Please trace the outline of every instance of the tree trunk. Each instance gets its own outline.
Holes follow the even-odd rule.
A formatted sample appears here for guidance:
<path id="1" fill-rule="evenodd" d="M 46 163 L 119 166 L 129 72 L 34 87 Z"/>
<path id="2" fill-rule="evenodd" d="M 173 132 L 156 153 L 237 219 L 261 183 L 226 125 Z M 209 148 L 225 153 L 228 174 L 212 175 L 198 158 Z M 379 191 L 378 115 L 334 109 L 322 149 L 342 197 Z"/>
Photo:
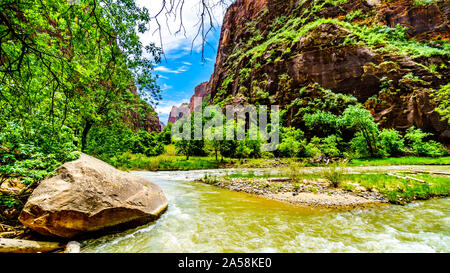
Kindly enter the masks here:
<path id="1" fill-rule="evenodd" d="M 86 148 L 87 141 L 87 137 L 89 132 L 93 125 L 93 123 L 89 121 L 86 120 L 84 130 L 83 128 L 82 137 L 82 141 L 81 151 L 84 152 Z"/>
<path id="2" fill-rule="evenodd" d="M 362 131 L 363 136 L 365 139 L 369 149 L 369 152 L 372 158 L 375 157 L 375 151 L 374 151 L 370 137 L 370 133 L 368 133 L 364 128 Z"/>

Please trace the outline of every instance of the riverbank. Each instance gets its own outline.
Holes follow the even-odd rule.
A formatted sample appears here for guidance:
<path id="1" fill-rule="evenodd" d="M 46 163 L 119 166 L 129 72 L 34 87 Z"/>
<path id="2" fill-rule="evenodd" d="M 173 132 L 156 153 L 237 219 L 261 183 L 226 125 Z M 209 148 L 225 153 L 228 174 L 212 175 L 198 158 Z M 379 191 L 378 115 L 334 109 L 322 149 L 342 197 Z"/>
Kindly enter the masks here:
<path id="1" fill-rule="evenodd" d="M 361 187 L 360 192 L 350 192 L 343 189 L 329 187 L 328 183 L 325 179 L 310 180 L 306 180 L 301 183 L 294 183 L 288 178 L 249 178 L 207 177 L 197 181 L 233 191 L 243 192 L 260 196 L 277 201 L 285 202 L 300 206 L 317 207 L 335 209 L 350 209 L 379 206 L 390 202 L 385 197 L 377 192 L 373 192 Z"/>
<path id="2" fill-rule="evenodd" d="M 213 157 L 192 157 L 188 160 L 182 156 L 177 156 L 173 154 L 154 157 L 148 157 L 141 155 L 128 154 L 113 162 L 116 166 L 124 170 L 147 171 L 179 171 L 234 168 L 241 169 L 250 169 L 271 170 L 292 178 L 290 181 L 272 183 L 263 177 L 249 177 L 215 178 L 209 177 L 201 181 L 234 191 L 244 192 L 276 200 L 299 205 L 316 206 L 332 208 L 347 208 L 364 207 L 389 203 L 396 204 L 404 204 L 417 200 L 425 200 L 436 197 L 449 196 L 450 177 L 442 174 L 450 173 L 450 157 L 402 157 L 367 159 L 357 159 L 347 160 L 344 173 L 335 173 L 342 181 L 337 182 L 338 187 L 328 186 L 329 181 L 323 176 L 329 165 L 316 163 L 312 159 L 288 158 L 232 159 L 217 160 Z M 278 178 L 283 178 L 283 175 L 278 174 Z M 296 191 L 295 187 L 302 187 Z M 305 177 L 311 175 L 316 177 Z"/>
<path id="3" fill-rule="evenodd" d="M 240 159 L 230 158 L 218 159 L 209 156 L 199 157 L 190 157 L 188 161 L 185 156 L 178 156 L 173 153 L 166 154 L 151 157 L 139 154 L 126 153 L 121 156 L 108 159 L 103 159 L 112 165 L 122 170 L 145 171 L 183 171 L 192 170 L 213 169 L 236 168 L 276 168 L 293 166 L 300 167 L 313 167 L 322 166 L 325 164 L 316 163 L 310 158 L 260 158 L 256 159 L 252 158 Z M 450 166 L 450 156 L 444 157 L 400 157 L 365 159 L 355 159 L 347 160 L 347 165 L 351 167 L 362 166 L 393 166 L 416 165 L 437 166 L 439 165 Z"/>
<path id="4" fill-rule="evenodd" d="M 425 200 L 440 197 L 448 197 L 450 193 L 450 166 L 390 166 L 382 167 L 378 166 L 368 167 L 317 167 L 295 168 L 296 167 L 272 169 L 271 173 L 249 173 L 220 176 L 205 176 L 197 181 L 234 191 L 252 194 L 275 200 L 303 206 L 321 207 L 337 209 L 349 209 L 365 207 L 370 207 L 387 204 L 404 204 L 419 200 Z"/>

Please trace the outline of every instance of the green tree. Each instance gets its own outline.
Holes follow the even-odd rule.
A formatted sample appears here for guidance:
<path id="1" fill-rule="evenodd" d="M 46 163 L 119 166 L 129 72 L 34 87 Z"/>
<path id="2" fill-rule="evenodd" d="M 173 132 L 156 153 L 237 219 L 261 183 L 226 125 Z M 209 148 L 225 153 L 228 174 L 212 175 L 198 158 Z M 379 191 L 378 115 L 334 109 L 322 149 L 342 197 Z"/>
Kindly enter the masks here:
<path id="1" fill-rule="evenodd" d="M 386 153 L 386 155 L 391 156 L 400 156 L 404 154 L 405 150 L 404 140 L 402 136 L 397 130 L 393 129 L 384 129 L 380 132 L 379 137 L 379 145 Z"/>
<path id="2" fill-rule="evenodd" d="M 283 127 L 281 131 L 281 141 L 278 147 L 278 155 L 282 157 L 290 157 L 299 156 L 301 152 L 305 147 L 306 141 L 304 138 L 304 133 L 300 129 L 296 129 L 292 127 Z"/>
<path id="3" fill-rule="evenodd" d="M 163 131 L 159 134 L 158 139 L 158 141 L 165 145 L 168 145 L 172 143 L 172 137 L 171 133 L 172 129 L 172 123 L 170 123 L 164 127 Z"/>
<path id="4" fill-rule="evenodd" d="M 24 128 L 26 136 L 30 138 L 44 134 L 51 144 L 57 139 L 61 128 L 68 125 L 74 132 L 74 137 L 79 137 L 81 150 L 85 149 L 88 135 L 91 127 L 118 122 L 125 115 L 130 113 L 131 105 L 139 101 L 138 94 L 144 92 L 150 102 L 159 100 L 159 90 L 151 73 L 154 62 L 159 61 L 159 50 L 153 45 L 143 46 L 139 40 L 137 31 L 144 32 L 150 19 L 147 10 L 138 8 L 132 0 L 103 1 L 89 0 L 83 1 L 78 5 L 71 5 L 66 1 L 32 1 L 4 0 L 0 6 L 0 54 L 2 58 L 0 65 L 0 102 L 5 120 L 14 121 Z M 46 123 L 51 130 L 42 130 L 41 123 Z"/>
<path id="5" fill-rule="evenodd" d="M 159 100 L 159 89 L 152 74 L 153 65 L 160 60 L 160 50 L 152 44 L 144 45 L 139 41 L 138 32 L 144 32 L 150 20 L 147 10 L 136 6 L 134 0 L 81 0 L 80 4 L 72 5 L 68 1 L 50 0 L 2 0 L 0 7 L 0 181 L 12 179 L 31 185 L 44 178 L 65 161 L 75 159 L 78 155 L 74 150 L 92 151 L 96 153 L 110 152 L 119 147 L 128 147 L 126 138 L 135 115 L 141 116 L 149 104 Z M 113 141 L 110 132 L 119 132 L 121 137 Z M 89 140 L 98 145 L 89 145 Z"/>
<path id="6" fill-rule="evenodd" d="M 421 129 L 417 129 L 413 126 L 408 129 L 406 135 L 405 134 L 406 143 L 409 148 L 409 152 L 414 155 L 425 156 L 440 156 L 444 155 L 447 151 L 443 146 L 443 145 L 433 140 L 425 141 L 423 140 L 432 135 L 431 133 L 427 133 L 422 131 Z"/>
<path id="7" fill-rule="evenodd" d="M 314 135 L 321 136 L 327 136 L 333 134 L 339 133 L 340 128 L 338 122 L 339 117 L 327 111 L 319 110 L 311 114 L 310 113 L 304 114 L 303 120 L 306 126 L 310 131 L 314 132 Z"/>
<path id="8" fill-rule="evenodd" d="M 375 157 L 379 156 L 378 146 L 377 143 L 377 139 L 379 132 L 377 125 L 373 117 L 370 112 L 365 109 L 360 105 L 350 105 L 344 112 L 339 122 L 344 126 L 355 131 L 356 131 L 355 137 L 356 139 L 352 142 L 356 145 L 359 145 L 365 143 L 365 145 L 360 147 L 363 151 L 366 147 L 368 152 L 371 157 Z"/>

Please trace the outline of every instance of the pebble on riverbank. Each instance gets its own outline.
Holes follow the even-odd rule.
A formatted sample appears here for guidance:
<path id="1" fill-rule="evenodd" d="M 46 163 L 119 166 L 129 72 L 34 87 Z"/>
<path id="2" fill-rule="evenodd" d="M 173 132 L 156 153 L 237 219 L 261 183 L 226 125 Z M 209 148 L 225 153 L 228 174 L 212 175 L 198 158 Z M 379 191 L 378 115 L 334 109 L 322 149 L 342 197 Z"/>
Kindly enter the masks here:
<path id="1" fill-rule="evenodd" d="M 265 178 L 236 178 L 216 177 L 212 179 L 200 179 L 199 181 L 204 183 L 211 184 L 226 189 L 239 192 L 243 192 L 260 196 L 274 200 L 290 203 L 296 205 L 317 207 L 339 209 L 350 209 L 372 207 L 387 204 L 388 200 L 378 192 L 370 191 L 363 187 L 358 187 L 356 191 L 349 191 L 339 188 L 330 187 L 330 183 L 324 179 L 312 180 L 303 180 L 302 182 L 294 184 L 288 179 L 283 179 L 273 180 Z"/>

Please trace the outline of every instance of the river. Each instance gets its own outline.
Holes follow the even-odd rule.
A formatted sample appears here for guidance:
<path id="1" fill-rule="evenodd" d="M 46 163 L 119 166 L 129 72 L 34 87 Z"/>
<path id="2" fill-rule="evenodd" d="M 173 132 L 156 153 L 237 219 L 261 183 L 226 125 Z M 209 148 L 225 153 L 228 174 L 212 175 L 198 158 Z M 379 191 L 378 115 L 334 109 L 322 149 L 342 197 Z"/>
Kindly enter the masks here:
<path id="1" fill-rule="evenodd" d="M 223 174 L 243 171 L 242 170 L 225 170 L 194 171 L 176 172 L 136 172 L 134 173 L 152 181 L 161 186 L 169 201 L 169 208 L 163 216 L 153 223 L 120 233 L 82 242 L 82 252 L 125 252 L 129 253 L 166 252 L 344 252 L 450 252 L 450 198 L 417 202 L 404 206 L 388 206 L 372 209 L 366 209 L 343 212 L 312 208 L 301 208 L 243 193 L 234 192 L 192 181 L 207 174 Z"/>

